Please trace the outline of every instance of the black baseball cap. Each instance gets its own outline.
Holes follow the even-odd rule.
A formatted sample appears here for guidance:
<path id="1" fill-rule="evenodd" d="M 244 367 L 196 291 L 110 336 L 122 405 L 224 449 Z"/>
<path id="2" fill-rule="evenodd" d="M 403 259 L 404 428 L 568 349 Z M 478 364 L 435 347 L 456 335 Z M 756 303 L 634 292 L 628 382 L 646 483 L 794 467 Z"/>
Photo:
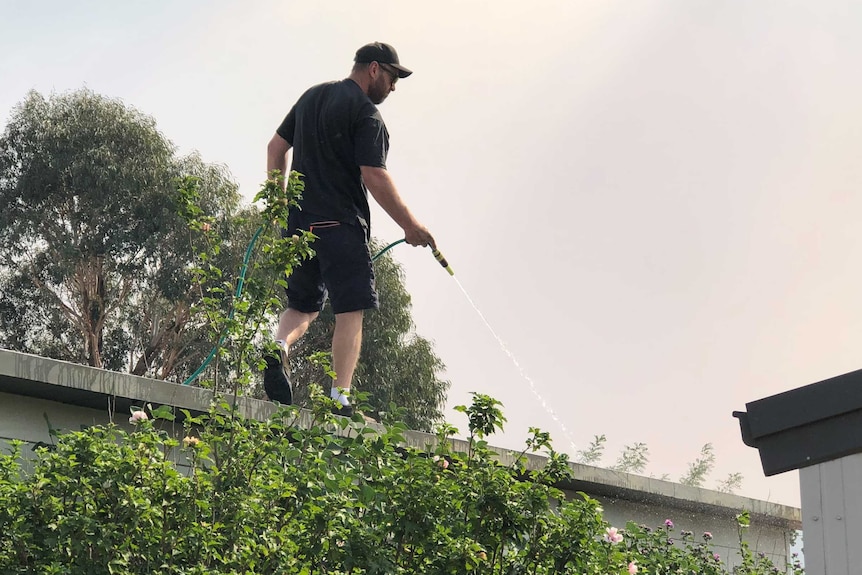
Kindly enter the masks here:
<path id="1" fill-rule="evenodd" d="M 355 56 L 354 61 L 358 63 L 366 63 L 375 62 L 388 65 L 397 70 L 399 78 L 405 78 L 411 75 L 412 71 L 400 65 L 398 56 L 396 50 L 389 44 L 378 42 L 374 42 L 365 45 L 358 49 Z"/>

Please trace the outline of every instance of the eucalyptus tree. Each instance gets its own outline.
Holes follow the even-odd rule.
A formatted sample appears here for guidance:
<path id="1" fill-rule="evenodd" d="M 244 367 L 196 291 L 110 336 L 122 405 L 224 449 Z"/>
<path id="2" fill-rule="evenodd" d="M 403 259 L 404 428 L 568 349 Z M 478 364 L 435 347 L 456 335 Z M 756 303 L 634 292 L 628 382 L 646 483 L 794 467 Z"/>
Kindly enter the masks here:
<path id="1" fill-rule="evenodd" d="M 204 164 L 198 156 L 177 159 L 173 145 L 159 132 L 154 119 L 117 100 L 84 89 L 47 97 L 32 91 L 14 108 L 0 141 L 0 346 L 94 366 L 166 377 L 185 362 L 193 364 L 200 352 L 191 342 L 201 339 L 192 330 L 188 273 L 191 257 L 185 224 L 176 214 L 176 177 L 185 172 L 201 176 L 210 208 L 227 216 L 238 202 L 237 188 L 224 169 Z"/>
<path id="2" fill-rule="evenodd" d="M 111 331 L 109 320 L 131 293 L 144 268 L 146 252 L 153 248 L 168 211 L 173 147 L 156 129 L 154 121 L 116 100 L 107 99 L 87 90 L 46 98 L 33 91 L 15 109 L 0 141 L 0 207 L 0 256 L 7 271 L 7 280 L 20 283 L 25 277 L 37 289 L 43 301 L 52 302 L 59 313 L 53 317 L 67 327 L 54 333 L 60 337 L 56 355 L 98 367 L 105 366 L 106 333 Z M 37 325 L 31 329 L 45 331 L 49 326 Z"/>

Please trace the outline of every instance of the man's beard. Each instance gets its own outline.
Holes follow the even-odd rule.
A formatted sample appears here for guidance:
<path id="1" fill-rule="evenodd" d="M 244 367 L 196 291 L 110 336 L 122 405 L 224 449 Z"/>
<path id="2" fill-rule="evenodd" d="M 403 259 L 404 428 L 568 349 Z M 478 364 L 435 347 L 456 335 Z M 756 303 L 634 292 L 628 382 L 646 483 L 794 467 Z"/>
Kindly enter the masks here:
<path id="1" fill-rule="evenodd" d="M 381 104 L 385 100 L 388 95 L 388 92 L 382 82 L 378 82 L 374 84 L 369 87 L 368 95 L 372 102 L 376 105 Z"/>

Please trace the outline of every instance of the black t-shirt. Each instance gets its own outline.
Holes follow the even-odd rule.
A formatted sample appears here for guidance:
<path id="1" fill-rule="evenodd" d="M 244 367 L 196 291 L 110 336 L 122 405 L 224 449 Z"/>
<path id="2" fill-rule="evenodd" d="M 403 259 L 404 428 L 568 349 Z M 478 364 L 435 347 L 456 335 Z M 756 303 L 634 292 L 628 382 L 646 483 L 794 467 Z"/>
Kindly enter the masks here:
<path id="1" fill-rule="evenodd" d="M 302 174 L 305 188 L 300 204 L 304 212 L 354 225 L 361 217 L 370 227 L 370 214 L 366 188 L 361 178 L 360 166 L 384 167 L 389 146 L 387 130 L 378 109 L 354 81 L 346 79 L 314 86 L 304 93 L 287 115 L 276 133 L 293 146 L 292 169 Z"/>

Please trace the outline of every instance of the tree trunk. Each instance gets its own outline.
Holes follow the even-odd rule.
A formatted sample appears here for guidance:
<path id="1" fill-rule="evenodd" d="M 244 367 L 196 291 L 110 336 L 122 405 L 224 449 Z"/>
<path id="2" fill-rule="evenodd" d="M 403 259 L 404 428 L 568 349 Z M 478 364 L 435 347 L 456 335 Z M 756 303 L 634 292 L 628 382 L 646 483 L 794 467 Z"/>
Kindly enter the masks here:
<path id="1" fill-rule="evenodd" d="M 143 353 L 138 359 L 131 373 L 135 375 L 144 375 L 148 372 L 150 367 L 158 357 L 162 356 L 161 366 L 158 373 L 159 379 L 165 379 L 173 372 L 185 346 L 181 343 L 181 337 L 190 318 L 190 309 L 187 303 L 177 302 L 169 313 L 172 317 L 161 320 L 153 317 L 152 324 L 151 337 Z"/>
<path id="2" fill-rule="evenodd" d="M 74 286 L 73 291 L 77 291 L 80 300 L 80 320 L 79 325 L 84 341 L 84 352 L 87 363 L 91 366 L 99 368 L 103 367 L 102 355 L 103 333 L 106 311 L 106 291 L 104 273 L 104 256 L 94 256 L 78 264 L 73 281 Z"/>

